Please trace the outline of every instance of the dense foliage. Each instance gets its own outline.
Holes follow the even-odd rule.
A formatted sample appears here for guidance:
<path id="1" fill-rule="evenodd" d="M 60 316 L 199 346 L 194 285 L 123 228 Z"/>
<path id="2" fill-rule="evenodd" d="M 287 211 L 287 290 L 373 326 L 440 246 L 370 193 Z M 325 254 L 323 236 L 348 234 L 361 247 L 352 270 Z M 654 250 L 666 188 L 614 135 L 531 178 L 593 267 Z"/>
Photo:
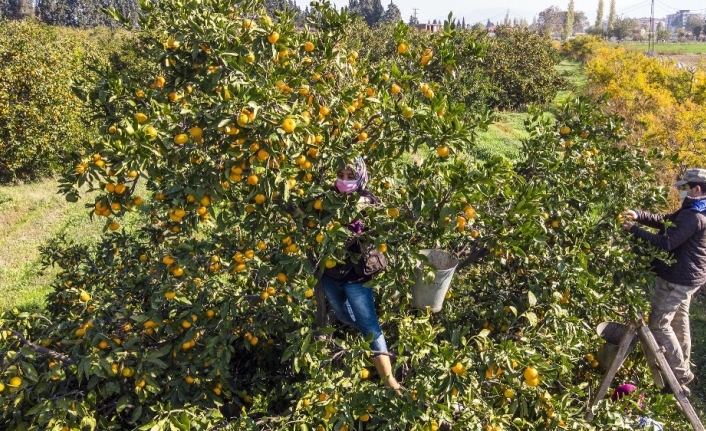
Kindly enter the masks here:
<path id="1" fill-rule="evenodd" d="M 0 427 L 7 429 L 212 429 L 346 429 L 357 428 L 435 430 L 445 422 L 459 429 L 528 429 L 585 428 L 585 406 L 600 377 L 593 357 L 598 344 L 591 327 L 604 319 L 621 319 L 643 309 L 650 249 L 637 248 L 618 232 L 616 217 L 627 207 L 646 207 L 662 202 L 661 191 L 651 186 L 654 168 L 642 152 L 625 146 L 621 119 L 608 116 L 583 99 L 567 105 L 554 121 L 538 112 L 528 120 L 522 158 L 515 165 L 498 158 L 483 164 L 463 156 L 472 145 L 473 123 L 460 120 L 461 108 L 447 96 L 456 66 L 456 29 L 451 25 L 426 43 L 414 43 L 404 24 L 392 31 L 399 56 L 374 66 L 342 42 L 350 37 L 352 18 L 323 4 L 314 4 L 321 18 L 300 32 L 286 13 L 274 22 L 258 2 L 166 0 L 144 6 L 142 48 L 155 73 L 110 68 L 95 88 L 85 86 L 101 136 L 77 152 L 76 165 L 63 176 L 62 189 L 69 199 L 86 190 L 98 191 L 91 213 L 107 220 L 102 242 L 86 249 L 60 240 L 44 249 L 45 262 L 61 267 L 45 315 L 10 311 L 0 321 Z M 404 389 L 400 397 L 371 377 L 367 344 L 356 332 L 336 324 L 316 327 L 316 316 L 326 303 L 316 279 L 322 268 L 342 258 L 342 245 L 351 237 L 344 224 L 362 218 L 377 236 L 363 239 L 389 255 L 393 265 L 373 283 L 383 324 Z M 459 271 L 442 314 L 411 308 L 409 288 L 420 248 L 440 247 L 460 256 L 484 246 L 490 253 L 484 262 Z M 373 179 L 371 187 L 384 203 L 361 212 L 353 198 L 325 193 L 344 159 L 364 153 Z M 683 424 L 668 400 L 645 387 L 652 400 L 643 412 L 678 426 Z M 594 427 L 615 430 L 625 424 L 623 405 L 600 403 Z M 142 220 L 133 232 L 121 230 L 120 219 L 127 212 L 140 212 Z M 631 356 L 630 377 L 645 378 L 644 362 Z M 136 196 L 136 183 L 144 182 L 152 197 Z"/>
<path id="2" fill-rule="evenodd" d="M 687 167 L 702 165 L 706 160 L 704 156 L 706 133 L 706 110 L 703 105 L 706 100 L 706 70 L 699 66 L 686 67 L 672 60 L 647 57 L 641 52 L 599 42 L 592 38 L 578 38 L 564 48 L 586 62 L 587 90 L 595 99 L 604 98 L 609 101 L 608 112 L 618 114 L 625 118 L 629 127 L 635 130 L 629 140 L 634 143 L 641 142 L 645 147 L 662 149 L 670 156 L 678 157 L 679 162 L 674 168 L 681 170 Z"/>
<path id="3" fill-rule="evenodd" d="M 493 37 L 485 30 L 474 31 L 462 30 L 457 31 L 451 42 L 455 48 L 454 66 L 447 71 L 455 76 L 449 84 L 449 94 L 454 102 L 464 103 L 470 113 L 485 109 L 522 109 L 532 105 L 545 105 L 552 100 L 564 83 L 555 68 L 559 61 L 559 56 L 550 39 L 525 29 L 502 27 L 497 29 Z M 370 29 L 358 23 L 349 43 L 370 59 L 373 64 L 383 64 L 397 56 L 397 47 L 393 40 L 394 26 L 380 25 Z M 432 36 L 428 31 L 411 29 L 409 39 L 415 43 L 428 44 Z"/>
<path id="4" fill-rule="evenodd" d="M 87 105 L 73 93 L 71 87 L 72 81 L 95 85 L 97 75 L 94 68 L 106 67 L 110 60 L 110 53 L 116 51 L 113 47 L 119 44 L 121 38 L 104 30 L 84 31 L 56 28 L 30 21 L 0 21 L 0 182 L 35 178 L 57 168 L 61 158 L 88 141 L 95 136 L 95 129 L 91 126 Z"/>

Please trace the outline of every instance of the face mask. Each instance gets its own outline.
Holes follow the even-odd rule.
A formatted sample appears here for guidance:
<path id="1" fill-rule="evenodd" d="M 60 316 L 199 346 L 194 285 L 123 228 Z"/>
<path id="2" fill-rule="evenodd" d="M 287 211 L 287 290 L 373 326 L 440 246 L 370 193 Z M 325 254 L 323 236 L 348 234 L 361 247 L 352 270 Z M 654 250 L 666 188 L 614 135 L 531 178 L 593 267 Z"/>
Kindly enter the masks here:
<path id="1" fill-rule="evenodd" d="M 689 190 L 681 190 L 679 191 L 680 199 L 683 201 L 687 197 L 688 191 Z"/>
<path id="2" fill-rule="evenodd" d="M 336 183 L 336 187 L 339 192 L 349 194 L 357 190 L 358 186 L 356 180 L 345 180 L 337 179 Z"/>

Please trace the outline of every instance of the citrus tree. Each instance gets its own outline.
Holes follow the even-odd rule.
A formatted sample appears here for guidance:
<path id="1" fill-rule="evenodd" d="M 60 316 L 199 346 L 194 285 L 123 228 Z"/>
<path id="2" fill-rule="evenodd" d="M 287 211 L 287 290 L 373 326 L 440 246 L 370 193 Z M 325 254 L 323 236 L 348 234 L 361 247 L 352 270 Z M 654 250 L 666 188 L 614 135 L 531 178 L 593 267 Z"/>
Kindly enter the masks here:
<path id="1" fill-rule="evenodd" d="M 455 30 L 452 25 L 427 46 L 411 46 L 404 40 L 406 25 L 398 33 L 399 56 L 394 67 L 372 67 L 344 44 L 351 17 L 320 3 L 308 27 L 296 31 L 290 15 L 268 16 L 259 2 L 179 2 L 143 3 L 143 37 L 151 42 L 144 53 L 163 68 L 148 80 L 122 70 L 112 70 L 90 96 L 102 122 L 101 135 L 62 180 L 62 191 L 73 201 L 82 189 L 102 191 L 91 207 L 93 217 L 106 217 L 106 240 L 92 251 L 63 246 L 47 251 L 53 262 L 65 268 L 48 308 L 63 324 L 50 330 L 44 342 L 54 347 L 66 368 L 51 366 L 42 371 L 53 375 L 30 392 L 37 394 L 54 392 L 57 384 L 88 385 L 85 399 L 63 417 L 40 415 L 30 421 L 44 427 L 98 423 L 102 427 L 148 424 L 175 405 L 204 409 L 204 424 L 215 407 L 223 402 L 267 410 L 302 391 L 291 387 L 266 396 L 281 378 L 301 379 L 320 365 L 310 354 L 329 356 L 319 340 L 312 351 L 308 339 L 313 321 L 312 289 L 321 270 L 342 260 L 349 231 L 345 226 L 356 218 L 364 220 L 371 230 L 365 239 L 382 251 L 399 255 L 388 283 L 398 274 L 409 274 L 419 247 L 459 243 L 475 213 L 463 198 L 470 185 L 464 181 L 465 165 L 446 161 L 470 143 L 469 127 L 457 119 L 458 110 L 443 94 L 441 81 L 453 65 L 453 49 L 446 43 Z M 361 212 L 353 199 L 327 192 L 339 167 L 360 153 L 365 156 L 373 174 L 375 191 L 385 204 Z M 146 224 L 131 235 L 120 229 L 121 216 L 144 207 Z M 293 355 L 292 364 L 256 379 L 263 360 L 274 366 Z M 16 406 L 37 404 L 21 390 L 12 398 Z M 142 181 L 153 196 L 137 196 L 135 189 Z M 63 401 L 45 399 L 41 405 L 50 410 Z M 27 372 L 12 365 L 5 370 L 16 377 Z M 349 411 L 349 420 L 363 413 Z M 244 361 L 233 369 L 233 361 Z"/>
<path id="2" fill-rule="evenodd" d="M 88 68 L 89 63 L 97 68 L 105 67 L 120 35 L 103 30 L 87 31 L 52 27 L 28 20 L 24 21 L 0 21 L 0 112 L 0 182 L 32 180 L 52 172 L 59 171 L 63 157 L 95 136 L 95 130 L 90 125 L 89 111 L 85 103 L 72 92 L 71 80 L 96 83 L 97 76 L 94 70 Z"/>
<path id="3" fill-rule="evenodd" d="M 601 376 L 594 372 L 597 343 L 590 325 L 641 309 L 651 249 L 632 255 L 634 245 L 616 231 L 617 217 L 625 208 L 661 203 L 661 192 L 649 184 L 654 170 L 642 152 L 624 146 L 620 119 L 606 116 L 585 100 L 572 103 L 554 120 L 538 113 L 529 120 L 523 158 L 515 164 L 500 158 L 481 164 L 466 156 L 474 125 L 458 120 L 461 108 L 445 90 L 454 72 L 453 26 L 449 25 L 425 46 L 409 43 L 404 24 L 395 29 L 396 54 L 389 63 L 373 67 L 345 45 L 351 18 L 323 3 L 311 3 L 315 11 L 307 27 L 297 30 L 286 13 L 269 18 L 258 2 L 168 0 L 142 4 L 145 55 L 161 68 L 145 81 L 137 74 L 112 69 L 92 95 L 102 135 L 63 177 L 62 190 L 71 200 L 84 190 L 100 190 L 89 212 L 106 220 L 104 239 L 90 248 L 59 240 L 43 249 L 46 263 L 61 267 L 44 314 L 13 310 L 0 319 L 0 425 L 10 429 L 212 429 L 435 429 L 450 424 L 460 429 L 552 429 L 568 425 L 588 429 L 583 417 L 587 398 Z M 367 341 L 346 327 L 326 325 L 324 299 L 317 286 L 317 273 L 343 259 L 343 244 L 351 238 L 346 225 L 359 218 L 371 229 L 361 238 L 390 256 L 391 267 L 373 282 L 396 373 L 405 388 L 399 396 L 379 383 L 370 365 Z M 458 255 L 463 261 L 442 314 L 412 308 L 409 291 L 420 250 L 437 246 Z M 363 154 L 370 167 L 373 191 L 384 203 L 361 211 L 353 198 L 328 192 L 337 171 L 351 157 Z M 620 423 L 622 407 L 602 404 L 595 425 L 606 430 Z M 138 211 L 142 221 L 132 230 L 120 226 L 123 215 Z M 632 373 L 644 378 L 645 367 L 636 356 Z M 469 266 L 481 250 L 490 253 L 482 264 Z M 667 415 L 663 399 L 649 410 Z M 150 195 L 138 196 L 137 185 L 144 183 Z"/>

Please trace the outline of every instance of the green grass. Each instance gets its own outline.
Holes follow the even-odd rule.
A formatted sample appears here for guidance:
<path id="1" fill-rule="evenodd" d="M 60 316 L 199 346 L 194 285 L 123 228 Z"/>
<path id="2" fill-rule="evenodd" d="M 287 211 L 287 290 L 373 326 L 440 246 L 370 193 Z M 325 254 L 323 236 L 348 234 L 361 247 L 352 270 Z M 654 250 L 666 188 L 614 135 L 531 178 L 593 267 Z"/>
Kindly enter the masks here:
<path id="1" fill-rule="evenodd" d="M 86 202 L 93 202 L 92 195 L 83 197 L 78 203 L 68 203 L 57 193 L 58 185 L 56 179 L 47 179 L 34 183 L 10 186 L 0 186 L 0 313 L 16 307 L 24 309 L 44 306 L 46 296 L 50 290 L 50 285 L 57 272 L 56 268 L 42 268 L 39 249 L 51 239 L 61 235 L 82 244 L 96 243 L 102 232 L 106 218 L 96 217 L 92 220 L 88 216 L 89 210 L 84 206 Z M 127 220 L 137 217 L 132 215 Z"/>
<path id="2" fill-rule="evenodd" d="M 493 156 L 500 155 L 513 159 L 518 157 L 521 145 L 520 140 L 528 136 L 524 126 L 524 121 L 529 115 L 525 113 L 509 112 L 500 112 L 498 114 L 499 120 L 489 126 L 487 131 L 479 132 L 474 153 L 477 157 L 485 159 Z"/>
<path id="3" fill-rule="evenodd" d="M 694 54 L 706 54 L 706 43 L 698 42 L 685 42 L 681 43 L 676 42 L 672 43 L 659 43 L 655 45 L 655 52 L 660 55 L 671 55 Z M 622 45 L 643 51 L 648 51 L 648 43 L 638 43 L 626 42 Z"/>
<path id="4" fill-rule="evenodd" d="M 584 91 L 587 82 L 586 77 L 583 71 L 581 62 L 573 60 L 563 59 L 555 68 L 558 73 L 566 79 L 568 83 L 568 87 L 558 92 L 552 103 L 552 108 L 556 108 L 560 106 L 568 99 L 578 96 Z"/>
<path id="5" fill-rule="evenodd" d="M 0 312 L 13 308 L 42 307 L 51 282 L 57 271 L 52 268 L 43 269 L 40 260 L 39 248 L 54 236 L 64 233 L 70 236 L 87 240 L 86 234 L 90 232 L 99 232 L 103 222 L 96 221 L 90 222 L 87 216 L 88 210 L 82 205 L 85 201 L 74 204 L 68 203 L 57 192 L 57 182 L 51 178 L 34 183 L 0 187 L 0 284 L 2 291 L 0 298 Z"/>

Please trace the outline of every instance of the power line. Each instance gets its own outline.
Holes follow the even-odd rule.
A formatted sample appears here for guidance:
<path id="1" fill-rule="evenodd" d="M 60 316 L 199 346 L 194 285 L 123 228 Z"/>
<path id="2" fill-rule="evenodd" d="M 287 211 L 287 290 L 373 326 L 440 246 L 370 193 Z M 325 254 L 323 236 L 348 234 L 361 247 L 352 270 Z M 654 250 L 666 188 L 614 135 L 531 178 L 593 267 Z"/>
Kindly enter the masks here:
<path id="1" fill-rule="evenodd" d="M 646 6 L 650 3 L 651 0 L 643 0 L 645 1 L 639 3 L 617 11 L 617 13 L 623 14 L 631 10 Z"/>
<path id="2" fill-rule="evenodd" d="M 659 0 L 656 1 L 662 5 L 662 6 L 675 10 L 680 10 L 679 8 L 675 8 L 671 6 L 665 4 Z"/>

